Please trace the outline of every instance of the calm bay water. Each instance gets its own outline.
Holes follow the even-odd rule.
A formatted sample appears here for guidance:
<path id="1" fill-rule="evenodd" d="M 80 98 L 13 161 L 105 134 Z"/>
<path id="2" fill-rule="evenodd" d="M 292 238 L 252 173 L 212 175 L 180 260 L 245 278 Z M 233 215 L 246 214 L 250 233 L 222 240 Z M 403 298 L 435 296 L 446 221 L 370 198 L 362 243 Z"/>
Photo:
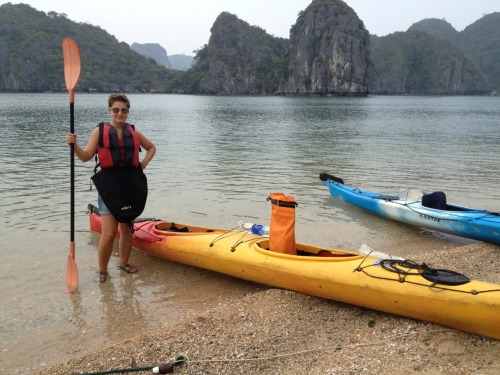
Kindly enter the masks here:
<path id="1" fill-rule="evenodd" d="M 203 226 L 233 228 L 240 220 L 268 224 L 271 209 L 265 198 L 271 191 L 294 195 L 299 205 L 296 211 L 296 238 L 298 242 L 354 250 L 364 243 L 375 249 L 406 256 L 430 249 L 446 251 L 447 247 L 471 243 L 475 241 L 410 227 L 374 217 L 331 198 L 318 177 L 321 171 L 342 177 L 347 184 L 385 193 L 397 193 L 407 188 L 418 188 L 425 192 L 444 191 L 451 203 L 500 211 L 500 167 L 497 150 L 500 139 L 500 97 L 383 97 L 349 98 L 216 97 L 157 95 L 130 95 L 132 106 L 129 119 L 157 145 L 157 155 L 147 170 L 150 192 L 144 216 Z M 89 233 L 86 205 L 96 201 L 96 192 L 88 190 L 94 162 L 84 164 L 76 160 L 76 259 L 80 274 L 79 293 L 66 294 L 64 283 L 69 242 L 69 149 L 63 141 L 69 127 L 68 94 L 0 94 L 1 152 L 0 206 L 2 210 L 0 279 L 3 303 L 0 308 L 0 373 L 27 373 L 128 337 L 256 290 L 259 286 L 208 272 L 170 263 L 134 252 L 131 261 L 141 268 L 137 275 L 120 275 L 116 269 L 117 258 L 113 257 L 110 266 L 111 277 L 104 285 L 95 282 L 97 235 Z M 76 94 L 75 128 L 82 146 L 97 122 L 108 120 L 105 94 Z"/>

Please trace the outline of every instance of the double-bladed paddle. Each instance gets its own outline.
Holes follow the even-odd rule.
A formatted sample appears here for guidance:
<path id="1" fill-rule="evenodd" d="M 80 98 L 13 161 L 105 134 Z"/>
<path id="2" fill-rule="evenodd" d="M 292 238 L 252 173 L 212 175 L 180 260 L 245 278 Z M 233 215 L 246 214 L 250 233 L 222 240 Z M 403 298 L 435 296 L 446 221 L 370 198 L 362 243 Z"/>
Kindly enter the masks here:
<path id="1" fill-rule="evenodd" d="M 75 41 L 70 38 L 64 38 L 62 44 L 65 79 L 66 86 L 69 93 L 70 111 L 70 133 L 74 133 L 74 89 L 79 78 L 81 67 L 80 54 L 79 49 Z M 74 144 L 70 144 L 71 194 L 71 209 L 70 232 L 70 252 L 68 256 L 66 279 L 66 286 L 70 292 L 76 291 L 78 284 L 78 271 L 75 259 L 74 226 L 74 216 L 75 196 L 74 192 L 75 188 L 74 157 Z"/>

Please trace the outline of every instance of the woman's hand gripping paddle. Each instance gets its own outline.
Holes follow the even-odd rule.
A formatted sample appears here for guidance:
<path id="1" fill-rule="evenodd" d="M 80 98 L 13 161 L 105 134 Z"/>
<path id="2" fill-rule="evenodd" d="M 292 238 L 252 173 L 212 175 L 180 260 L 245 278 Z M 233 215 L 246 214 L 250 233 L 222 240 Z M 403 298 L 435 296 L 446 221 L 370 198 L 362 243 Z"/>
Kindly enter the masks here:
<path id="1" fill-rule="evenodd" d="M 64 38 L 62 44 L 65 79 L 66 86 L 69 93 L 70 111 L 70 133 L 74 133 L 74 89 L 79 78 L 81 67 L 80 54 L 79 49 L 75 41 L 69 38 Z M 71 202 L 70 247 L 70 252 L 68 256 L 66 279 L 66 286 L 70 292 L 74 292 L 78 286 L 78 271 L 75 259 L 74 226 L 74 218 L 75 214 L 74 209 L 75 204 L 74 189 L 75 182 L 74 163 L 74 144 L 70 144 L 70 151 L 71 177 Z"/>

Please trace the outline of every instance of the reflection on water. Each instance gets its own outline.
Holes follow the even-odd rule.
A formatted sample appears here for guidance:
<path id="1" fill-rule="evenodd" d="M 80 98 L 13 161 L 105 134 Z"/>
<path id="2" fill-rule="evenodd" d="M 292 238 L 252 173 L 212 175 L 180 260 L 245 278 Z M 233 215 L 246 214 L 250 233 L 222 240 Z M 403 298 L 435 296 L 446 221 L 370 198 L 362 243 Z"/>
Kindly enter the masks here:
<path id="1" fill-rule="evenodd" d="M 500 170 L 496 150 L 499 141 L 500 97 L 448 97 L 289 98 L 279 97 L 209 97 L 132 94 L 130 120 L 158 146 L 157 155 L 146 171 L 150 188 L 148 202 L 144 215 L 203 226 L 231 228 L 239 221 L 268 224 L 271 210 L 266 198 L 271 191 L 294 195 L 299 205 L 296 211 L 296 236 L 298 242 L 355 250 L 362 245 L 403 256 L 428 249 L 443 249 L 472 241 L 377 218 L 331 197 L 318 178 L 320 172 L 327 172 L 343 178 L 347 184 L 386 194 L 397 194 L 407 189 L 419 189 L 423 192 L 444 191 L 450 203 L 500 211 Z M 140 267 L 137 275 L 119 274 L 116 255 L 111 259 L 109 281 L 101 285 L 95 280 L 97 235 L 89 233 L 86 203 L 95 202 L 96 191 L 88 189 L 94 162 L 84 164 L 76 160 L 75 170 L 76 216 L 76 260 L 80 274 L 79 293 L 64 294 L 64 280 L 69 243 L 69 150 L 63 141 L 69 126 L 69 107 L 67 94 L 0 94 L 2 176 L 0 183 L 2 258 L 0 269 L 3 303 L 0 309 L 0 372 L 9 372 L 31 359 L 35 367 L 67 358 L 177 319 L 258 289 L 256 285 L 133 252 L 131 261 Z M 107 120 L 106 95 L 76 94 L 74 125 L 82 146 L 98 122 Z"/>

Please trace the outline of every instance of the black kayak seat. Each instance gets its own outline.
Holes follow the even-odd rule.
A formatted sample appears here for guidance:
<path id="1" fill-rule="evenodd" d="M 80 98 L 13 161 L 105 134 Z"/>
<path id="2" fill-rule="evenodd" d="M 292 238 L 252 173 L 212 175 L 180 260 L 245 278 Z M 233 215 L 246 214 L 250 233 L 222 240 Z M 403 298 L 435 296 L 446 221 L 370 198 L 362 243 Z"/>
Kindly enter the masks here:
<path id="1" fill-rule="evenodd" d="M 424 194 L 422 197 L 422 205 L 426 207 L 431 208 L 442 210 L 446 210 L 446 196 L 444 192 L 439 191 L 428 194 Z"/>

